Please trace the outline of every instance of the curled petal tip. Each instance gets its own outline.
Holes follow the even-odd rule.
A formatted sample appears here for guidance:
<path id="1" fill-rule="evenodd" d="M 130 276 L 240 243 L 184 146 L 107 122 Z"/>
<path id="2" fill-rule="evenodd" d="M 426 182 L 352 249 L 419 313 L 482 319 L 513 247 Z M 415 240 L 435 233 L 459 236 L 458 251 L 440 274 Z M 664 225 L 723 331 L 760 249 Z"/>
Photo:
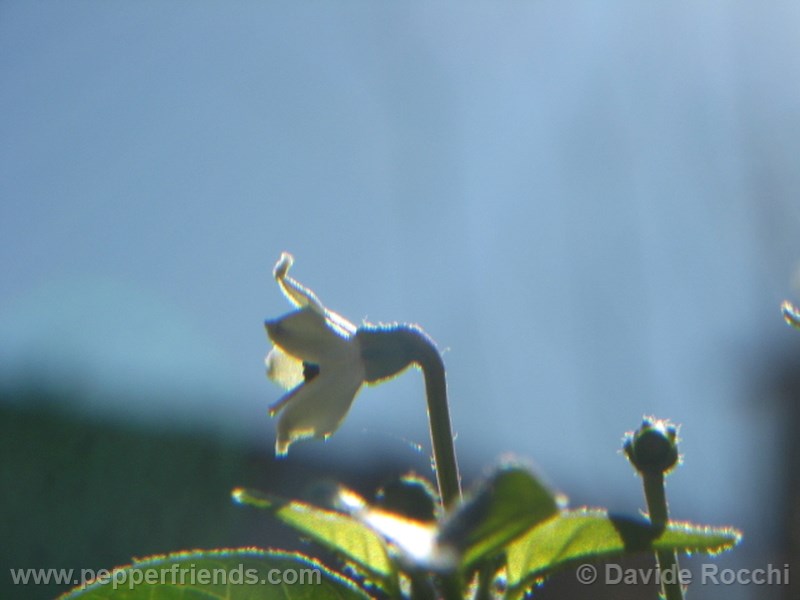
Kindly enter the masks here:
<path id="1" fill-rule="evenodd" d="M 293 256 L 287 252 L 282 252 L 273 270 L 273 275 L 276 280 L 280 280 L 285 278 L 294 261 Z"/>
<path id="2" fill-rule="evenodd" d="M 279 286 L 284 294 L 291 303 L 298 307 L 303 307 L 309 305 L 316 311 L 324 315 L 326 310 L 313 291 L 307 288 L 292 278 L 288 276 L 288 271 L 292 267 L 294 260 L 293 256 L 287 252 L 283 252 L 280 257 L 273 270 L 273 275 Z"/>

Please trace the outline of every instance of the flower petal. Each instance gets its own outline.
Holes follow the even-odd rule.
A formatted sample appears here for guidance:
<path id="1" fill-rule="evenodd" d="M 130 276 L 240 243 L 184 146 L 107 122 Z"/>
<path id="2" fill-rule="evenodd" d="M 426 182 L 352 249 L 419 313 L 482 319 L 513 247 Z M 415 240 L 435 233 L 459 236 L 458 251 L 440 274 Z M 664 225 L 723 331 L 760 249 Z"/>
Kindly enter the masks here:
<path id="1" fill-rule="evenodd" d="M 334 329 L 338 333 L 344 337 L 349 337 L 353 335 L 357 332 L 357 327 L 347 319 L 336 313 L 326 309 L 325 314 L 327 319 L 328 325 Z"/>
<path id="2" fill-rule="evenodd" d="M 345 417 L 355 397 L 363 382 L 363 369 L 353 369 L 351 365 L 334 365 L 327 368 L 323 367 L 318 376 L 292 390 L 272 407 L 271 413 L 280 412 L 277 426 L 276 455 L 287 455 L 290 444 L 297 440 L 312 437 L 324 438 L 334 433 Z"/>
<path id="3" fill-rule="evenodd" d="M 331 326 L 343 335 L 353 335 L 357 328 L 345 318 L 333 312 L 327 310 L 313 291 L 288 276 L 288 272 L 294 262 L 293 255 L 283 251 L 273 270 L 273 274 L 282 291 L 289 301 L 299 308 L 310 307 L 316 312 L 327 317 Z"/>
<path id="4" fill-rule="evenodd" d="M 329 321 L 309 305 L 285 315 L 279 319 L 266 321 L 265 326 L 269 336 L 273 343 L 287 353 L 299 359 L 319 364 L 328 361 L 340 361 L 354 352 L 355 339 L 330 326 Z"/>
<path id="5" fill-rule="evenodd" d="M 302 361 L 286 353 L 279 346 L 274 346 L 266 357 L 265 362 L 268 378 L 277 383 L 286 389 L 291 389 L 304 382 L 304 367 Z"/>
<path id="6" fill-rule="evenodd" d="M 310 306 L 318 313 L 324 315 L 325 311 L 324 307 L 313 291 L 307 288 L 292 278 L 288 276 L 288 272 L 294 261 L 293 256 L 287 252 L 283 252 L 280 257 L 273 270 L 273 275 L 284 294 L 295 306 L 302 308 L 306 306 Z"/>

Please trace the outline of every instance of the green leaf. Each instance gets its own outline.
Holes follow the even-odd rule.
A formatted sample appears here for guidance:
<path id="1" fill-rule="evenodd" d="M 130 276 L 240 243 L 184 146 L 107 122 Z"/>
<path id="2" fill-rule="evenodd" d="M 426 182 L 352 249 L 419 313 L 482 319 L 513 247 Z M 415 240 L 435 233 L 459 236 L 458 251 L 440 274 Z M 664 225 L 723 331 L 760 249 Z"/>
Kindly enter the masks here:
<path id="1" fill-rule="evenodd" d="M 293 528 L 324 546 L 343 555 L 369 574 L 386 582 L 396 579 L 396 571 L 388 556 L 384 542 L 372 529 L 353 517 L 337 512 L 325 510 L 299 501 L 287 501 L 252 490 L 239 489 L 233 491 L 233 498 L 239 503 L 270 511 L 279 519 Z"/>
<path id="2" fill-rule="evenodd" d="M 455 512 L 443 523 L 437 541 L 440 546 L 451 546 L 462 555 L 461 563 L 464 568 L 469 568 L 483 558 L 493 555 L 511 541 L 537 524 L 549 519 L 559 511 L 555 495 L 526 469 L 514 466 L 507 466 L 499 469 L 481 485 L 471 497 L 456 508 Z"/>
<path id="3" fill-rule="evenodd" d="M 715 554 L 731 548 L 737 544 L 741 537 L 739 532 L 731 528 L 713 528 L 686 523 L 670 522 L 664 530 L 652 526 L 648 520 L 612 516 L 603 511 L 579 510 L 563 511 L 556 517 L 536 527 L 507 548 L 507 571 L 509 588 L 516 593 L 523 591 L 533 583 L 568 563 L 577 559 L 588 560 L 604 559 L 625 553 L 661 550 Z"/>
<path id="4" fill-rule="evenodd" d="M 343 600 L 362 600 L 370 598 L 352 582 L 315 561 L 299 554 L 249 549 L 234 549 L 181 553 L 152 557 L 116 569 L 83 588 L 76 588 L 58 600 L 150 600 L 154 598 L 172 600 L 302 600 L 310 599 Z"/>

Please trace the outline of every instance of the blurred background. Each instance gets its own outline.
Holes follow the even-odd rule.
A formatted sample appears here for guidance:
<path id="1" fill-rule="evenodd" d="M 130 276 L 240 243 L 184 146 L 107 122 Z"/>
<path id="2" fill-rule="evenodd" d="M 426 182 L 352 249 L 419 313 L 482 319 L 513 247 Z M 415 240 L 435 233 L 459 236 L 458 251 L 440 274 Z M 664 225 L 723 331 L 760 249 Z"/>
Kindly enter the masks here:
<path id="1" fill-rule="evenodd" d="M 745 530 L 739 549 L 714 559 L 722 569 L 792 564 L 800 581 L 800 407 L 800 334 L 782 323 L 780 301 L 800 299 L 800 8 L 796 3 L 674 2 L 664 5 L 533 2 L 493 3 L 10 2 L 0 5 L 0 527 L 3 597 L 47 598 L 65 586 L 10 588 L 8 567 L 108 568 L 139 556 L 188 548 L 297 543 L 290 533 L 230 502 L 230 489 L 238 484 L 299 496 L 321 479 L 338 478 L 366 493 L 411 468 L 429 477 L 429 443 L 421 376 L 417 371 L 361 393 L 343 427 L 327 442 L 298 443 L 284 461 L 273 459 L 274 427 L 265 410 L 282 392 L 265 378 L 263 359 L 269 347 L 261 322 L 290 310 L 271 277 L 272 266 L 284 249 L 296 256 L 293 275 L 349 320 L 417 322 L 431 334 L 445 353 L 457 446 L 467 487 L 508 453 L 526 459 L 576 506 L 584 504 L 633 513 L 645 507 L 639 482 L 619 451 L 623 434 L 649 413 L 681 423 L 683 466 L 668 480 L 672 517 Z M 692 598 L 797 598 L 794 586 L 693 587 Z M 573 587 L 560 597 L 619 597 L 620 590 Z"/>

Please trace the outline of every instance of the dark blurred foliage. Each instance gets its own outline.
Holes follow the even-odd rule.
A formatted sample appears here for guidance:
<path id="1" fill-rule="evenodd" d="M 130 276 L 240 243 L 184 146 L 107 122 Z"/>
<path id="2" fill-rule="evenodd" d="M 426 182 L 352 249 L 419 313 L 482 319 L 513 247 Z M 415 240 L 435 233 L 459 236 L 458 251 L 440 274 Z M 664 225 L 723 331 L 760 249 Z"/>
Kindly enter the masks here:
<path id="1" fill-rule="evenodd" d="M 389 457 L 372 456 L 361 465 L 290 464 L 273 458 L 269 441 L 257 449 L 220 437 L 145 428 L 111 422 L 89 421 L 57 407 L 70 406 L 70 398 L 47 390 L 5 390 L 0 401 L 0 532 L 1 598 L 51 598 L 66 590 L 65 586 L 49 585 L 13 587 L 8 568 L 66 568 L 99 570 L 130 563 L 133 558 L 184 550 L 250 546 L 282 548 L 313 553 L 336 567 L 335 559 L 320 552 L 263 512 L 233 504 L 230 493 L 237 486 L 253 487 L 289 497 L 313 498 L 320 482 L 338 480 L 369 498 L 381 486 L 405 473 L 405 467 Z"/>

